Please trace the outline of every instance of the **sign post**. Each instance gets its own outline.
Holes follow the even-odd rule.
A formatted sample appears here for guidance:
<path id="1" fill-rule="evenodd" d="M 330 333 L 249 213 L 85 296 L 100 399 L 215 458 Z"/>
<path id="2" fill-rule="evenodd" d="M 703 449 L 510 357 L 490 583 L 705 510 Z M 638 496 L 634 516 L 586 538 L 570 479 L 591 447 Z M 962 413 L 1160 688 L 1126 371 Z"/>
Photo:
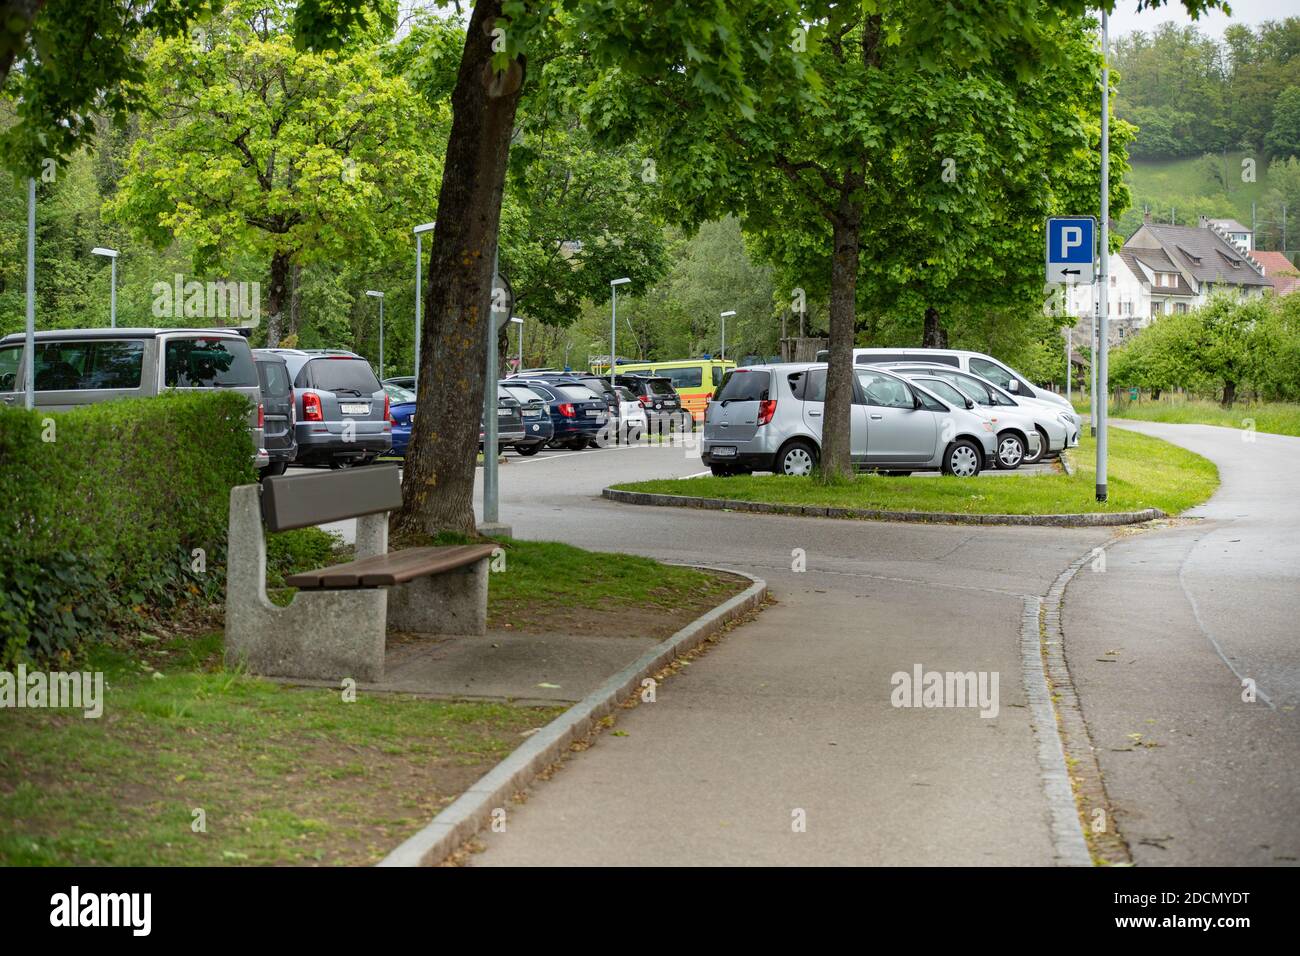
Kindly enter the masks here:
<path id="1" fill-rule="evenodd" d="M 477 530 L 484 535 L 509 535 L 511 529 L 499 522 L 498 443 L 497 393 L 498 377 L 498 332 L 509 321 L 513 305 L 513 292 L 508 282 L 499 273 L 497 255 L 494 251 L 494 261 L 489 320 L 486 324 L 487 334 L 483 406 L 483 522 Z"/>
<path id="2" fill-rule="evenodd" d="M 1108 247 L 1109 225 L 1109 116 L 1108 15 L 1103 7 L 1101 16 L 1102 66 L 1100 205 L 1100 258 L 1098 307 L 1099 319 L 1098 375 L 1095 424 L 1096 428 L 1096 500 L 1104 503 L 1107 499 L 1108 436 L 1107 431 L 1108 403 Z"/>

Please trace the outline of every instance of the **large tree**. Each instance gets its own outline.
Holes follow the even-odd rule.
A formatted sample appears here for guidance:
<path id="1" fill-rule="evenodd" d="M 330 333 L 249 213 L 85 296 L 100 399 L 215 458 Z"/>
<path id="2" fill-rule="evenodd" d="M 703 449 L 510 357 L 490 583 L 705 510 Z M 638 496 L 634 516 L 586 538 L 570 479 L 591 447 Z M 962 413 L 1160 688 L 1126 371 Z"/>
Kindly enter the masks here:
<path id="1" fill-rule="evenodd" d="M 427 110 L 403 78 L 386 74 L 373 46 L 317 53 L 297 49 L 286 28 L 292 9 L 263 0 L 239 0 L 201 36 L 159 39 L 147 55 L 146 85 L 151 112 L 111 208 L 115 215 L 160 247 L 178 238 L 193 245 L 195 271 L 227 265 L 233 249 L 260 257 L 270 278 L 266 304 L 268 345 L 295 331 L 287 326 L 292 268 L 349 254 L 382 258 L 408 242 L 409 223 L 431 205 L 437 169 L 427 155 L 438 142 L 435 112 Z"/>

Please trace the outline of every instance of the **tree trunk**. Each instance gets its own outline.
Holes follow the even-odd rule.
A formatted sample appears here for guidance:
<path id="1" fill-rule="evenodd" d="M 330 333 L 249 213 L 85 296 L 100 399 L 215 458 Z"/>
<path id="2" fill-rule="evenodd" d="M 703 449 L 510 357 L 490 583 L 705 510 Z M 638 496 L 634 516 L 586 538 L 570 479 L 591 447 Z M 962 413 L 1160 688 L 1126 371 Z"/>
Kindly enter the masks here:
<path id="1" fill-rule="evenodd" d="M 922 348 L 948 348 L 948 343 L 946 332 L 940 325 L 940 314 L 934 306 L 928 306 L 925 311 L 924 318 L 925 323 L 922 344 Z"/>
<path id="2" fill-rule="evenodd" d="M 301 266 L 295 262 L 291 268 L 289 306 L 289 313 L 286 337 L 292 339 L 296 344 L 299 325 L 300 307 L 301 301 L 300 278 Z"/>
<path id="3" fill-rule="evenodd" d="M 474 534 L 473 494 L 478 432 L 482 412 L 486 346 L 490 318 L 491 276 L 510 138 L 524 73 L 522 60 L 501 74 L 491 71 L 491 31 L 501 14 L 501 0 L 478 0 L 473 9 L 456 84 L 452 94 L 453 123 L 446 153 L 431 255 L 425 279 L 425 323 L 422 330 L 421 361 L 417 401 L 421 409 L 407 454 L 403 484 L 404 505 L 391 521 L 395 535 L 433 534 L 444 530 Z"/>
<path id="4" fill-rule="evenodd" d="M 850 436 L 852 389 L 852 354 L 855 332 L 855 303 L 859 253 L 860 212 L 845 198 L 833 227 L 833 243 L 829 327 L 829 360 L 822 430 L 821 470 L 824 477 L 846 477 L 852 475 Z"/>
<path id="5" fill-rule="evenodd" d="M 1237 387 L 1235 382 L 1231 381 L 1227 381 L 1224 385 L 1222 401 L 1223 408 L 1231 408 L 1235 402 Z"/>
<path id="6" fill-rule="evenodd" d="M 283 330 L 284 311 L 288 296 L 288 280 L 291 267 L 289 253 L 277 252 L 272 257 L 270 273 L 270 286 L 268 296 L 267 348 L 279 347 Z"/>

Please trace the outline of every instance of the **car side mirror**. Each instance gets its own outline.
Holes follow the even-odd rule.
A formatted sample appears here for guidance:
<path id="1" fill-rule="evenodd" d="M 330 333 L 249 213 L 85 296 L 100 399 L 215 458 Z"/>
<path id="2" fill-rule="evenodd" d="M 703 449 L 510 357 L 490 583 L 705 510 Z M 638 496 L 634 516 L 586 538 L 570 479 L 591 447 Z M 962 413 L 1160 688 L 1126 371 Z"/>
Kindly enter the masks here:
<path id="1" fill-rule="evenodd" d="M 913 396 L 913 409 L 920 409 L 923 407 L 923 403 L 920 397 L 914 393 Z"/>
<path id="2" fill-rule="evenodd" d="M 1019 390 L 1019 385 L 1018 380 L 1012 379 L 1008 385 L 1008 390 L 1013 393 L 1017 393 Z"/>
<path id="3" fill-rule="evenodd" d="M 975 405 L 974 401 L 969 398 L 965 398 L 965 406 L 968 410 L 973 409 Z"/>

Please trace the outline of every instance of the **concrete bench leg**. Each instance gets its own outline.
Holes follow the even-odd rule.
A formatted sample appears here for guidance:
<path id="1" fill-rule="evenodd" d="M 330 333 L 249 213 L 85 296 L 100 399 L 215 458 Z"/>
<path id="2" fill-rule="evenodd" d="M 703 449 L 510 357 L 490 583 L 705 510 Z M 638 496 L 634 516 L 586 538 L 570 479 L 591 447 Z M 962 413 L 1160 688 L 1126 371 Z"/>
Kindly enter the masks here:
<path id="1" fill-rule="evenodd" d="M 332 680 L 351 678 L 363 683 L 382 680 L 384 669 L 386 590 L 380 589 L 325 591 L 299 591 L 287 607 L 272 605 L 266 593 L 266 555 L 258 485 L 233 487 L 231 497 L 226 606 L 225 655 L 227 666 L 246 666 L 251 672 L 264 675 Z M 387 551 L 387 516 L 381 513 L 357 519 L 357 552 L 358 558 Z"/>
<path id="2" fill-rule="evenodd" d="M 474 564 L 456 570 L 418 579 L 389 589 L 388 604 L 388 620 L 391 627 L 407 632 L 446 635 L 485 635 L 486 629 L 488 580 L 488 559 L 484 558 Z"/>

